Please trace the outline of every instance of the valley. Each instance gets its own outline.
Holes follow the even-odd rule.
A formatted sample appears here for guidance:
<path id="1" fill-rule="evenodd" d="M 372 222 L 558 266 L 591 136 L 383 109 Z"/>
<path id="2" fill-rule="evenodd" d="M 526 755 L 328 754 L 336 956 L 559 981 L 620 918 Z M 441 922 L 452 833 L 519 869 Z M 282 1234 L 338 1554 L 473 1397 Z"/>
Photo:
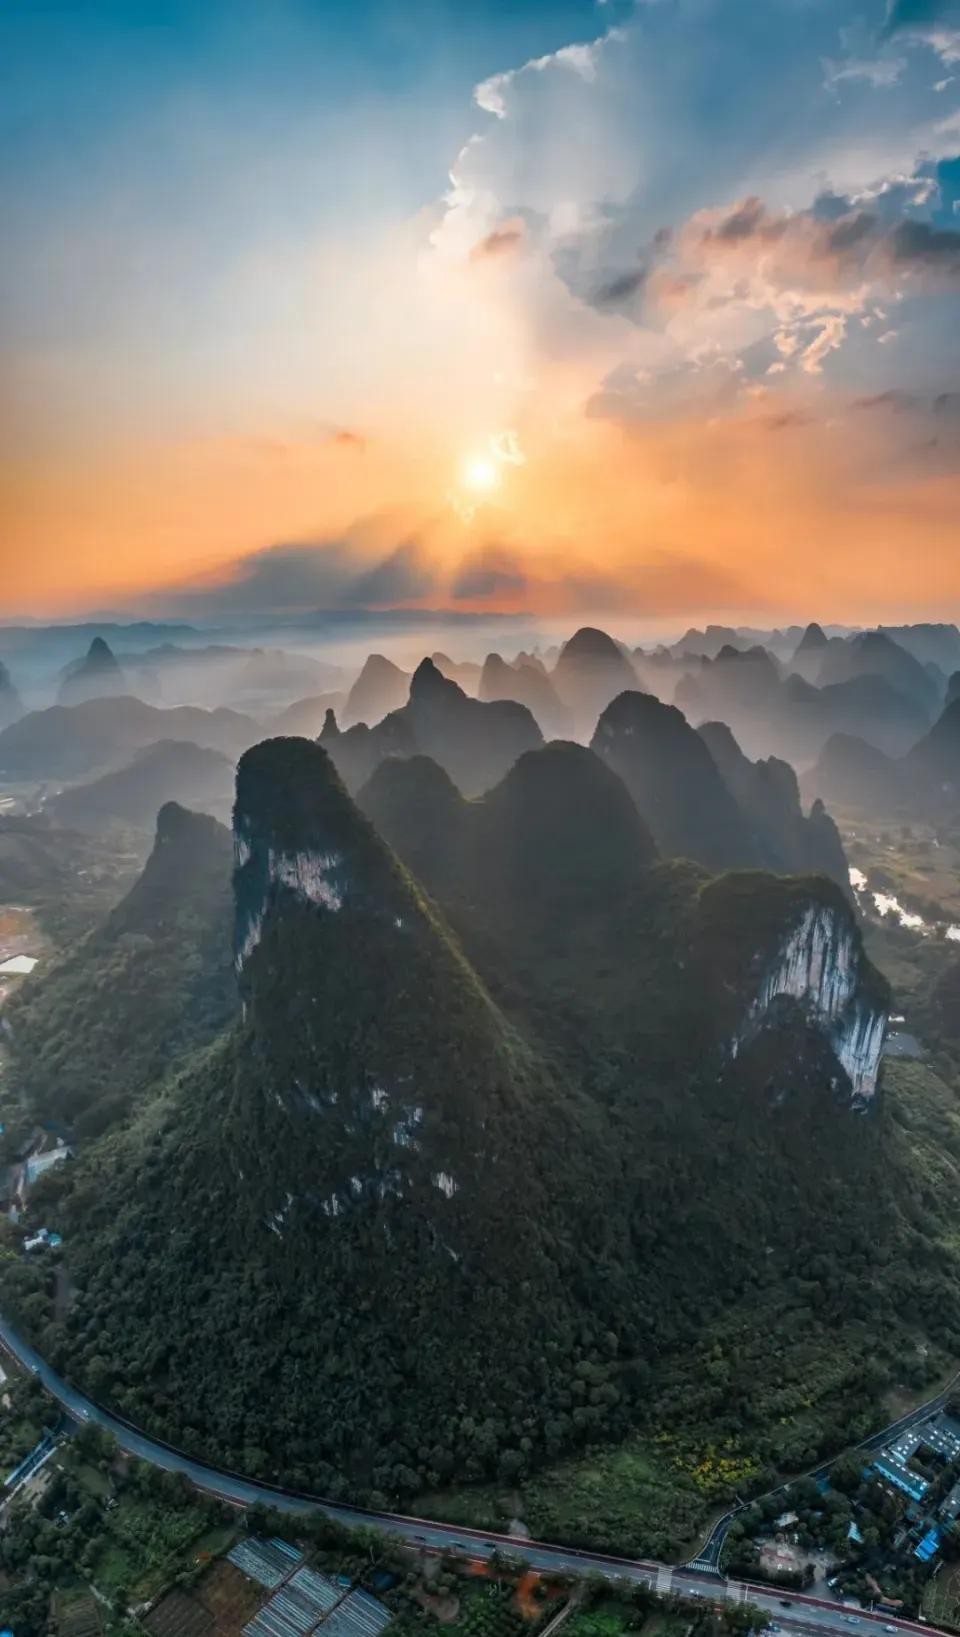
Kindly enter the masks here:
<path id="1" fill-rule="evenodd" d="M 332 731 L 328 705 L 319 741 L 266 736 L 240 755 L 232 841 L 225 827 L 219 762 L 150 759 L 147 803 L 161 802 L 151 834 L 130 821 L 138 782 L 100 768 L 86 795 L 75 768 L 52 804 L 7 820 L 24 889 L 8 911 L 13 938 L 38 935 L 44 959 L 4 1001 L 7 1148 L 37 1174 L 1 1231 L 0 1302 L 6 1336 L 83 1424 L 100 1421 L 150 1461 L 171 1444 L 181 1471 L 249 1506 L 279 1485 L 384 1519 L 406 1513 L 432 1519 L 438 1549 L 468 1530 L 499 1538 L 519 1519 L 558 1569 L 589 1556 L 661 1565 L 695 1559 L 717 1515 L 873 1435 L 890 1400 L 921 1402 L 960 1357 L 960 1318 L 951 1271 L 960 1257 L 946 1210 L 960 1165 L 960 1112 L 953 1041 L 953 840 L 938 818 L 889 821 L 869 803 L 828 812 L 776 758 L 748 760 L 728 727 L 695 726 L 658 696 L 620 687 L 628 659 L 603 633 L 580 634 L 553 669 L 573 715 L 600 711 L 589 745 L 548 739 L 503 710 L 510 666 L 495 672 L 497 700 L 474 699 L 430 660 L 397 677 L 374 667 L 364 687 L 411 690 L 377 723 Z M 691 1591 L 681 1571 L 658 1570 L 662 1592 Z M 35 861 L 57 857 L 56 888 Z"/>
<path id="2" fill-rule="evenodd" d="M 0 308 L 0 1637 L 913 1637 L 960 1634 L 960 0 L 21 0 L 0 7 L 3 240 Z"/>

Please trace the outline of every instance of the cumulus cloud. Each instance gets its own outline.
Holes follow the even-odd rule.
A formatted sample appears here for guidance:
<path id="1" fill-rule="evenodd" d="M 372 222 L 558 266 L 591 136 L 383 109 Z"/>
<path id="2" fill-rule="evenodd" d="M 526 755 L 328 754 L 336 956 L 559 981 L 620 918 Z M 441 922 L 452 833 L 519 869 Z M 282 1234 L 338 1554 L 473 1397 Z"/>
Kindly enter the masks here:
<path id="1" fill-rule="evenodd" d="M 496 75 L 477 88 L 477 105 L 489 116 L 458 155 L 431 243 L 448 266 L 499 251 L 497 236 L 505 222 L 524 222 L 524 257 L 500 293 L 523 349 L 525 378 L 581 361 L 586 411 L 594 418 L 610 397 L 691 408 L 700 386 L 704 413 L 716 413 L 718 395 L 732 403 L 761 378 L 773 383 L 800 374 L 834 378 L 850 363 L 868 377 L 895 333 L 908 337 L 946 322 L 942 305 L 924 314 L 923 295 L 948 289 L 956 277 L 955 218 L 940 164 L 960 149 L 960 115 L 932 113 L 935 59 L 927 47 L 947 29 L 960 0 L 811 0 L 802 6 L 779 0 L 753 10 L 745 38 L 740 0 L 669 0 L 637 7 L 623 25 Z M 944 349 L 929 342 L 914 353 L 930 370 L 943 365 Z M 897 325 L 877 321 L 879 307 L 898 306 Z"/>
<path id="2" fill-rule="evenodd" d="M 450 187 L 416 225 L 416 290 L 424 312 L 412 346 L 388 329 L 384 338 L 420 391 L 425 358 L 443 359 L 430 390 L 459 445 L 505 463 L 503 495 L 535 497 L 492 545 L 460 540 L 437 555 L 406 524 L 374 552 L 351 541 L 273 550 L 236 575 L 235 593 L 323 601 L 517 600 L 582 608 L 647 597 L 655 608 L 740 607 L 756 600 L 756 572 L 747 586 L 697 554 L 708 537 L 713 557 L 777 551 L 777 574 L 785 573 L 783 541 L 809 539 L 823 517 L 845 551 L 845 504 L 867 516 L 870 493 L 903 482 L 895 504 L 877 505 L 870 550 L 897 514 L 919 533 L 927 506 L 937 538 L 953 539 L 946 483 L 921 504 L 911 482 L 944 476 L 957 422 L 953 401 L 960 292 L 960 119 L 951 75 L 943 73 L 958 0 L 776 0 L 744 10 L 743 0 L 668 0 L 633 6 L 619 26 L 491 76 L 475 89 L 475 130 L 450 163 Z M 479 536 L 490 511 L 451 491 L 450 527 Z M 576 480 L 571 472 L 581 442 L 603 452 Z M 382 292 L 379 267 L 369 303 Z"/>

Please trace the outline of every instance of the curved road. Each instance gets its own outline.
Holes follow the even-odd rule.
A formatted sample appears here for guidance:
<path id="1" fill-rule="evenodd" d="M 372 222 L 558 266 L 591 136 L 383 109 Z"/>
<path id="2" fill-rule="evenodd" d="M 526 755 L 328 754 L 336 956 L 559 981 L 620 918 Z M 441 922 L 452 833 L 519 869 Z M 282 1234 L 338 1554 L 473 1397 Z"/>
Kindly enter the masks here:
<path id="1" fill-rule="evenodd" d="M 852 1448 L 866 1452 L 881 1449 L 907 1429 L 945 1407 L 951 1397 L 956 1394 L 960 1377 L 955 1375 L 941 1391 L 877 1432 L 868 1436 Z M 737 1505 L 717 1520 L 704 1544 L 691 1564 L 706 1569 L 718 1569 L 723 1545 L 729 1526 L 740 1512 L 774 1494 L 785 1492 L 796 1479 L 792 1479 L 761 1495 L 754 1497 L 748 1502 Z M 797 1477 L 825 1478 L 834 1461 L 828 1461 Z"/>
<path id="2" fill-rule="evenodd" d="M 772 1616 L 771 1630 L 813 1637 L 879 1637 L 882 1632 L 899 1637 L 936 1630 L 927 1624 L 855 1611 L 794 1592 L 781 1596 L 770 1588 L 722 1579 L 719 1575 L 648 1561 L 618 1558 L 538 1541 L 525 1540 L 392 1513 L 379 1513 L 265 1486 L 220 1470 L 163 1445 L 110 1414 L 67 1383 L 7 1322 L 0 1317 L 0 1344 L 34 1375 L 79 1425 L 93 1423 L 114 1436 L 121 1448 L 154 1466 L 184 1475 L 195 1487 L 238 1505 L 263 1504 L 292 1513 L 321 1509 L 346 1527 L 369 1524 L 418 1548 L 448 1552 L 474 1558 L 488 1557 L 495 1552 L 513 1551 L 535 1568 L 582 1575 L 593 1573 L 650 1585 L 658 1592 L 752 1603 Z"/>

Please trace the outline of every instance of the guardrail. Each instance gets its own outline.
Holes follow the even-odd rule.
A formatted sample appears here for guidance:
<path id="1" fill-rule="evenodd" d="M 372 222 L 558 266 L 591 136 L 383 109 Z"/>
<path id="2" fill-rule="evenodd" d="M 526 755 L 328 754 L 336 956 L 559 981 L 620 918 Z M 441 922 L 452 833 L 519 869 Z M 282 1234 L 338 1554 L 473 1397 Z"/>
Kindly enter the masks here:
<path id="1" fill-rule="evenodd" d="M 452 1537 L 452 1550 L 462 1536 L 505 1547 L 522 1557 L 530 1548 L 559 1557 L 572 1558 L 605 1567 L 616 1566 L 657 1576 L 663 1567 L 678 1575 L 713 1574 L 727 1589 L 742 1588 L 768 1598 L 776 1594 L 776 1588 L 755 1583 L 726 1580 L 721 1571 L 690 1570 L 684 1565 L 665 1565 L 651 1560 L 633 1559 L 531 1538 L 522 1538 L 397 1512 L 375 1510 L 247 1476 L 227 1467 L 218 1468 L 163 1439 L 146 1432 L 128 1419 L 75 1388 L 70 1389 L 103 1418 L 136 1435 L 140 1440 L 175 1457 L 210 1477 L 210 1491 L 217 1495 L 216 1480 L 226 1478 L 267 1496 L 273 1495 L 302 1502 L 330 1514 L 369 1521 L 373 1525 L 421 1526 Z M 861 1610 L 853 1618 L 927 1634 L 940 1629 L 930 1624 Z M 792 1591 L 787 1603 L 824 1608 L 842 1617 L 844 1605 Z M 20 1363 L 24 1363 L 14 1348 L 0 1332 L 0 1346 Z M 63 1386 L 70 1385 L 47 1365 L 48 1374 Z M 71 1406 L 50 1387 L 69 1413 Z"/>

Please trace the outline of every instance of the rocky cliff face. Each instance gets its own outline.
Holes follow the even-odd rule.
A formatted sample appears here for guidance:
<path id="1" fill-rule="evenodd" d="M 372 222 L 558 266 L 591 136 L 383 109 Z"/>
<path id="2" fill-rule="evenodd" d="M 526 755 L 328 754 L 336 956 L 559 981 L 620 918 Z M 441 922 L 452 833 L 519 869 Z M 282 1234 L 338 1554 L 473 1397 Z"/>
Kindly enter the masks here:
<path id="1" fill-rule="evenodd" d="M 263 743 L 240 761 L 234 822 L 235 956 L 255 1072 L 247 1089 L 258 1120 L 277 1122 L 283 1158 L 262 1224 L 282 1237 L 319 1213 L 332 1223 L 393 1200 L 418 1204 L 446 1259 L 461 1255 L 472 1241 L 469 1214 L 492 1189 L 505 1189 L 508 1169 L 487 1118 L 486 1095 L 473 1095 L 473 1077 L 505 1107 L 514 1095 L 514 1060 L 488 999 L 387 848 L 353 805 L 323 750 L 305 741 L 277 739 Z M 467 1040 L 470 1065 L 460 1060 Z"/>
<path id="2" fill-rule="evenodd" d="M 236 902 L 235 963 L 238 974 L 242 973 L 247 960 L 259 943 L 264 919 L 271 901 L 282 888 L 304 903 L 316 905 L 336 913 L 342 907 L 345 885 L 338 877 L 343 865 L 342 855 L 335 851 L 313 850 L 288 851 L 272 843 L 268 836 L 257 832 L 249 815 L 240 813 L 235 823 L 234 856 L 237 888 Z"/>
<path id="3" fill-rule="evenodd" d="M 785 933 L 764 968 L 742 1024 L 732 1043 L 734 1055 L 776 1019 L 785 1001 L 798 1003 L 808 1024 L 818 1031 L 829 1045 L 849 1085 L 850 1105 L 864 1108 L 875 1095 L 887 1022 L 887 1010 L 869 982 L 859 936 L 851 915 L 839 907 L 822 903 L 810 903 Z"/>

